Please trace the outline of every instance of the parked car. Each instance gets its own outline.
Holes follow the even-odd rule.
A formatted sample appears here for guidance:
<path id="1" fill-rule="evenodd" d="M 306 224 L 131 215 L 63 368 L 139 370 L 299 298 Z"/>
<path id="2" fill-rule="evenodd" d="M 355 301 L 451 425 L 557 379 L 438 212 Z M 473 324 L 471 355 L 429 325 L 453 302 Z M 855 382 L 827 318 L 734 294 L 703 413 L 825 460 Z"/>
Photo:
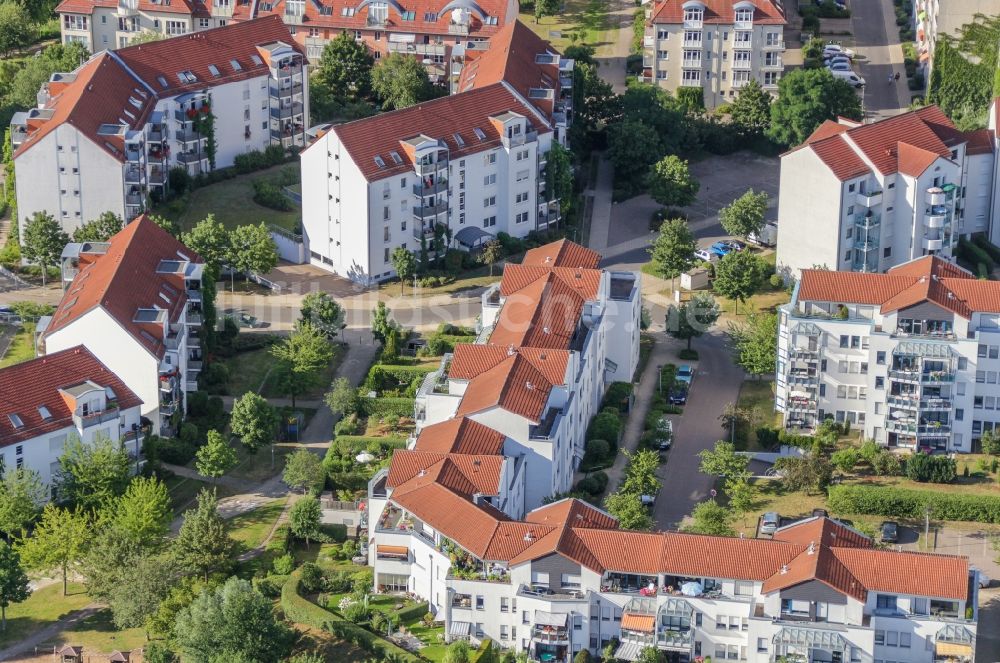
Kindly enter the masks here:
<path id="1" fill-rule="evenodd" d="M 849 63 L 843 62 L 834 62 L 827 65 L 827 67 L 831 72 L 835 71 L 846 72 L 853 72 L 853 68 Z"/>
<path id="2" fill-rule="evenodd" d="M 726 246 L 732 251 L 741 251 L 747 248 L 745 244 L 737 240 L 725 240 L 720 243 Z"/>
<path id="3" fill-rule="evenodd" d="M 719 241 L 712 244 L 708 249 L 720 257 L 723 257 L 729 253 L 733 251 L 724 241 Z"/>
<path id="4" fill-rule="evenodd" d="M 694 259 L 701 261 L 706 261 L 710 262 L 715 260 L 719 257 L 714 253 L 706 249 L 699 249 L 694 252 Z"/>
<path id="5" fill-rule="evenodd" d="M 860 88 L 866 85 L 866 81 L 865 80 L 852 71 L 846 71 L 830 70 L 834 77 L 845 81 L 856 88 Z"/>
<path id="6" fill-rule="evenodd" d="M 880 526 L 880 539 L 882 543 L 896 543 L 898 540 L 898 523 L 891 521 L 885 521 Z"/>
<path id="7" fill-rule="evenodd" d="M 774 512 L 766 512 L 761 518 L 761 522 L 759 532 L 763 534 L 773 535 L 780 525 L 780 517 L 778 513 Z"/>
<path id="8" fill-rule="evenodd" d="M 651 508 L 655 505 L 656 495 L 641 495 L 640 498 L 642 504 L 647 507 Z"/>
<path id="9" fill-rule="evenodd" d="M 814 517 L 828 517 L 828 513 L 826 509 L 818 508 L 813 510 L 811 515 Z"/>
<path id="10" fill-rule="evenodd" d="M 980 570 L 975 567 L 971 567 L 971 570 L 977 571 L 977 583 L 980 588 L 986 588 L 990 586 L 991 582 L 991 578 L 984 572 Z"/>
<path id="11" fill-rule="evenodd" d="M 760 246 L 769 247 L 774 246 L 777 241 L 777 224 L 774 222 L 769 222 L 764 224 L 760 231 L 756 233 L 752 233 L 747 236 L 747 241 Z"/>
<path id="12" fill-rule="evenodd" d="M 677 385 L 670 392 L 668 396 L 668 402 L 672 405 L 685 405 L 687 400 L 688 392 L 687 388 L 682 385 Z"/>
<path id="13" fill-rule="evenodd" d="M 678 368 L 675 377 L 676 381 L 683 383 L 688 386 L 692 383 L 694 375 L 694 371 L 690 365 L 683 365 Z"/>
<path id="14" fill-rule="evenodd" d="M 824 64 L 828 66 L 834 63 L 844 63 L 850 65 L 854 64 L 851 59 L 845 56 L 839 55 L 824 57 Z"/>
<path id="15" fill-rule="evenodd" d="M 832 53 L 840 53 L 852 58 L 856 55 L 852 50 L 844 47 L 840 44 L 829 42 L 824 47 L 824 55 Z"/>

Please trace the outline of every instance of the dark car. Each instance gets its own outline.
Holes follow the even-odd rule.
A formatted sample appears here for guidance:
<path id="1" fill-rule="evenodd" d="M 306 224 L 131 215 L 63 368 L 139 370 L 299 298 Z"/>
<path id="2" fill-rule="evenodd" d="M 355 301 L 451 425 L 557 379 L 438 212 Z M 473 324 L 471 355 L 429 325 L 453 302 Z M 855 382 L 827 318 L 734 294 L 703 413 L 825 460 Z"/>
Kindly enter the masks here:
<path id="1" fill-rule="evenodd" d="M 824 517 L 824 518 L 828 517 L 828 513 L 826 509 L 819 508 L 812 510 L 812 516 L 815 517 Z"/>
<path id="2" fill-rule="evenodd" d="M 688 390 L 683 387 L 677 387 L 670 391 L 668 398 L 668 402 L 672 405 L 685 405 L 688 397 Z"/>
<path id="3" fill-rule="evenodd" d="M 891 521 L 884 521 L 880 527 L 880 537 L 882 543 L 896 543 L 898 540 L 898 523 Z"/>

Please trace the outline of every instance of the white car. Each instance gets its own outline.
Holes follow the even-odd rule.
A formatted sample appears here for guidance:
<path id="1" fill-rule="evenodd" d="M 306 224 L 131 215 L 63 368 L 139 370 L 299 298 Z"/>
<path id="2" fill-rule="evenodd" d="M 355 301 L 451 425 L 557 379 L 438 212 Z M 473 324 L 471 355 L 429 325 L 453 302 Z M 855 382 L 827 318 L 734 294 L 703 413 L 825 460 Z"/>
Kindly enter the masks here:
<path id="1" fill-rule="evenodd" d="M 856 88 L 861 88 L 866 84 L 865 80 L 852 71 L 846 71 L 830 70 L 832 75 L 836 78 L 843 80 Z"/>
<path id="2" fill-rule="evenodd" d="M 841 55 L 837 55 L 830 58 L 824 58 L 824 64 L 828 66 L 832 64 L 839 63 L 844 63 L 849 65 L 853 64 L 851 59 Z"/>
<path id="3" fill-rule="evenodd" d="M 840 62 L 834 62 L 827 65 L 827 67 L 831 72 L 835 71 L 844 72 L 853 72 L 852 66 L 848 63 Z"/>
<path id="4" fill-rule="evenodd" d="M 707 249 L 698 249 L 693 254 L 695 259 L 701 261 L 711 262 L 717 259 L 718 256 L 714 253 Z"/>
<path id="5" fill-rule="evenodd" d="M 824 56 L 831 55 L 841 54 L 851 58 L 853 58 L 855 54 L 852 50 L 846 48 L 839 44 L 833 43 L 829 43 L 824 46 Z"/>

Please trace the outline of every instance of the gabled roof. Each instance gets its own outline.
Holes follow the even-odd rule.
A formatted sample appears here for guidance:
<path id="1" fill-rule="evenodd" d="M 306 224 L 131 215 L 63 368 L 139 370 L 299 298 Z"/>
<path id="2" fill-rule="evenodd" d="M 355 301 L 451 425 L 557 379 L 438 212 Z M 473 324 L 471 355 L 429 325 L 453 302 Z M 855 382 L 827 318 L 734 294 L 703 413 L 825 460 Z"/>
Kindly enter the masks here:
<path id="1" fill-rule="evenodd" d="M 489 339 L 491 344 L 556 349 L 568 349 L 571 345 L 580 323 L 583 307 L 586 299 L 580 291 L 568 285 L 556 275 L 550 272 L 506 298 Z"/>
<path id="2" fill-rule="evenodd" d="M 969 563 L 967 557 L 884 550 L 852 548 L 832 548 L 832 552 L 842 566 L 868 591 L 876 591 L 963 600 L 968 599 L 968 586 Z"/>
<path id="3" fill-rule="evenodd" d="M 498 407 L 536 423 L 540 421 L 552 387 L 543 374 L 539 371 L 527 360 L 514 354 L 476 377 L 469 383 L 455 416 L 470 415 L 494 407 Z"/>
<path id="4" fill-rule="evenodd" d="M 614 529 L 618 527 L 618 520 L 609 514 L 595 507 L 576 499 L 566 498 L 538 508 L 526 514 L 525 521 L 535 523 L 559 527 L 566 526 L 596 529 Z"/>
<path id="5" fill-rule="evenodd" d="M 90 382 L 100 387 L 111 389 L 121 410 L 143 404 L 138 396 L 88 350 L 82 345 L 0 369 L 0 447 L 6 446 L 63 429 L 73 424 L 71 407 L 59 390 Z M 44 408 L 50 416 L 46 417 L 40 408 Z M 20 421 L 23 425 L 15 427 L 14 421 Z M 41 444 L 49 445 L 45 439 Z"/>
<path id="6" fill-rule="evenodd" d="M 415 444 L 414 450 L 436 453 L 461 454 L 502 454 L 506 436 L 498 431 L 466 417 L 458 417 L 422 428 Z"/>
<path id="7" fill-rule="evenodd" d="M 455 344 L 453 356 L 448 372 L 448 378 L 460 380 L 469 380 L 494 367 L 510 356 L 516 355 L 522 357 L 543 374 L 552 385 L 565 384 L 569 353 L 565 350 L 538 348 L 522 348 L 489 344 Z"/>
<path id="8" fill-rule="evenodd" d="M 433 470 L 440 464 L 439 482 L 457 492 L 469 495 L 479 494 L 488 495 L 499 495 L 501 491 L 500 483 L 504 459 L 502 455 L 475 455 L 439 453 L 411 450 L 397 450 L 392 456 L 386 485 L 393 488 L 402 485 L 414 477 Z"/>
<path id="9" fill-rule="evenodd" d="M 541 267 L 562 267 L 586 269 L 597 269 L 602 255 L 597 252 L 566 239 L 561 239 L 545 245 L 528 250 L 521 261 L 521 265 Z"/>
<path id="10" fill-rule="evenodd" d="M 101 307 L 148 352 L 158 358 L 162 357 L 166 349 L 163 340 L 163 322 L 138 322 L 135 315 L 139 309 L 163 309 L 167 322 L 177 322 L 187 301 L 184 273 L 159 273 L 160 262 L 166 260 L 180 261 L 189 265 L 202 262 L 200 257 L 142 214 L 112 237 L 107 252 L 79 271 L 63 296 L 45 333 L 47 337 L 69 326 L 88 312 Z"/>
<path id="11" fill-rule="evenodd" d="M 772 538 L 778 540 L 805 546 L 814 543 L 818 545 L 849 547 L 872 547 L 872 542 L 870 538 L 858 531 L 836 520 L 825 517 L 814 517 L 799 521 L 776 530 Z"/>
<path id="12" fill-rule="evenodd" d="M 731 0 L 703 0 L 698 3 L 704 7 L 704 23 L 731 24 L 735 19 L 735 9 L 738 2 Z M 655 0 L 650 21 L 654 24 L 671 23 L 683 23 L 683 10 L 686 3 L 682 0 Z M 753 24 L 774 25 L 782 25 L 786 23 L 781 5 L 769 0 L 750 0 L 754 7 Z"/>
<path id="13" fill-rule="evenodd" d="M 207 9 L 204 4 L 195 0 L 172 0 L 168 2 L 153 2 L 149 0 L 138 0 L 137 8 L 139 11 L 191 15 L 197 17 L 210 17 L 211 13 Z M 117 9 L 118 5 L 117 0 L 63 0 L 55 9 L 56 13 L 62 14 L 67 13 L 91 15 L 95 8 Z"/>

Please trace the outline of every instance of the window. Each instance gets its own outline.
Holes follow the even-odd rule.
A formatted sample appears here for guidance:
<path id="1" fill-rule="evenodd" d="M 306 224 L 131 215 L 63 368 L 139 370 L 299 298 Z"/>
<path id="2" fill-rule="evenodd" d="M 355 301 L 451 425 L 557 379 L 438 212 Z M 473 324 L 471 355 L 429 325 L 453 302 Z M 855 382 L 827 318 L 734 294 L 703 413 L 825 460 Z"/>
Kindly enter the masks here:
<path id="1" fill-rule="evenodd" d="M 899 634 L 899 647 L 904 648 L 911 648 L 911 633 L 901 631 Z"/>
<path id="2" fill-rule="evenodd" d="M 475 610 L 484 610 L 484 597 L 478 594 L 475 598 Z"/>
<path id="3" fill-rule="evenodd" d="M 753 596 L 753 583 L 748 581 L 736 581 L 735 586 L 735 596 Z"/>
<path id="4" fill-rule="evenodd" d="M 516 193 L 516 198 L 515 202 L 518 203 L 527 202 L 529 198 L 529 193 L 527 191 Z"/>
<path id="5" fill-rule="evenodd" d="M 884 365 L 886 358 L 886 351 L 877 351 L 876 356 L 876 365 Z"/>
<path id="6" fill-rule="evenodd" d="M 508 627 L 505 625 L 501 625 L 500 628 L 500 639 L 506 641 L 508 638 Z"/>
<path id="7" fill-rule="evenodd" d="M 757 637 L 757 653 L 768 653 L 768 639 L 763 637 Z"/>
<path id="8" fill-rule="evenodd" d="M 484 208 L 492 207 L 496 205 L 496 195 L 484 198 Z"/>
<path id="9" fill-rule="evenodd" d="M 847 348 L 848 346 L 850 337 L 847 335 L 840 335 L 839 340 L 839 348 Z"/>
<path id="10" fill-rule="evenodd" d="M 874 645 L 885 645 L 885 630 L 875 630 L 874 637 Z"/>
<path id="11" fill-rule="evenodd" d="M 495 173 L 484 176 L 484 186 L 492 185 L 496 183 L 496 177 L 497 177 Z"/>
<path id="12" fill-rule="evenodd" d="M 895 611 L 897 604 L 897 598 L 895 595 L 879 594 L 877 597 L 877 609 L 882 610 Z"/>
<path id="13" fill-rule="evenodd" d="M 483 223 L 484 228 L 492 227 L 496 225 L 496 216 L 492 216 L 484 218 Z"/>
<path id="14" fill-rule="evenodd" d="M 385 247 L 384 252 L 384 263 L 388 263 L 390 260 L 390 249 Z"/>
<path id="15" fill-rule="evenodd" d="M 520 161 L 525 160 L 529 158 L 530 154 L 529 150 L 525 149 L 517 152 L 516 157 L 516 161 Z"/>
<path id="16" fill-rule="evenodd" d="M 199 27 L 205 29 L 210 27 L 210 19 L 206 18 L 202 18 L 200 19 L 199 20 Z"/>
<path id="17" fill-rule="evenodd" d="M 895 631 L 886 631 L 886 636 L 885 645 L 889 647 L 897 647 L 899 640 L 899 632 Z"/>
<path id="18" fill-rule="evenodd" d="M 484 156 L 484 164 L 487 165 L 495 164 L 496 162 L 497 156 L 495 152 L 492 152 Z"/>

